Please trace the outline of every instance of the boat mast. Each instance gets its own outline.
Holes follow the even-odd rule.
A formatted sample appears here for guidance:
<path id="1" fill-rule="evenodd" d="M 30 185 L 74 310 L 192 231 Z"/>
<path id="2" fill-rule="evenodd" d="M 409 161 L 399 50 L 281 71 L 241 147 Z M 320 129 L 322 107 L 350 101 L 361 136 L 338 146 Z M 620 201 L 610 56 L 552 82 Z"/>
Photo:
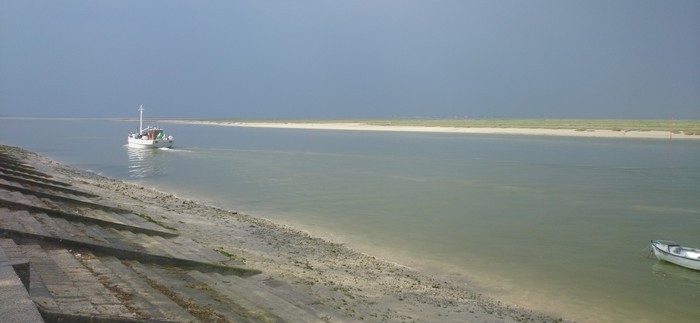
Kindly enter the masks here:
<path id="1" fill-rule="evenodd" d="M 138 136 L 139 135 L 140 136 L 142 132 L 143 127 L 142 122 L 143 124 L 143 107 L 141 104 L 139 110 L 140 114 L 139 132 Z"/>

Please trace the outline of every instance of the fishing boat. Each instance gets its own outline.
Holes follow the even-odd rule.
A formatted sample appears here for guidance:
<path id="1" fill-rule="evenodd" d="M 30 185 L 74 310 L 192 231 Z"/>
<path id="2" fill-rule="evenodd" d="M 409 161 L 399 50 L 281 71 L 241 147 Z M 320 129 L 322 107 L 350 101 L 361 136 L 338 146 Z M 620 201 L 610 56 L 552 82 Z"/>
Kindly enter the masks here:
<path id="1" fill-rule="evenodd" d="M 658 240 L 652 240 L 651 243 L 652 249 L 657 259 L 665 261 L 684 267 L 696 270 L 700 270 L 700 249 L 684 247 L 672 241 Z"/>
<path id="2" fill-rule="evenodd" d="M 140 114 L 139 127 L 137 132 L 131 132 L 128 137 L 128 144 L 133 147 L 148 148 L 168 148 L 172 147 L 174 140 L 172 136 L 166 136 L 163 129 L 150 126 L 143 128 L 143 106 L 141 105 L 139 109 Z"/>

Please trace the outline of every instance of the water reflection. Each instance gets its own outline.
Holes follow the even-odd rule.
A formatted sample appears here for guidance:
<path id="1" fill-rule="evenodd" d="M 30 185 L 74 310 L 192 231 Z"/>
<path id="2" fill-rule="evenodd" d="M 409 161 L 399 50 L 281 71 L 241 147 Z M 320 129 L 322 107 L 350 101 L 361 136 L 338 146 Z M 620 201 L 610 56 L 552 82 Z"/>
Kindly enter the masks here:
<path id="1" fill-rule="evenodd" d="M 672 264 L 667 262 L 658 261 L 652 265 L 652 272 L 657 279 L 661 281 L 674 281 L 681 285 L 696 287 L 700 287 L 700 272 Z"/>
<path id="2" fill-rule="evenodd" d="M 128 167 L 129 177 L 134 178 L 144 178 L 165 175 L 167 168 L 167 160 L 168 149 L 137 148 L 126 146 L 128 158 Z"/>

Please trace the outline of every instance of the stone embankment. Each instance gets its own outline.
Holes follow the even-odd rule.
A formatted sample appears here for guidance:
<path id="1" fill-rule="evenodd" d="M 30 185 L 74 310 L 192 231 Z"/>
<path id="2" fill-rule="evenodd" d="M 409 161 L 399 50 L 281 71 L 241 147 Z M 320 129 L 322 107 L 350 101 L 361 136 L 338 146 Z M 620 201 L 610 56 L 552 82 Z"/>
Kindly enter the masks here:
<path id="1" fill-rule="evenodd" d="M 131 322 L 144 321 L 167 322 L 294 322 L 348 321 L 347 317 L 308 295 L 297 292 L 291 285 L 272 279 L 226 255 L 213 250 L 158 224 L 147 214 L 114 206 L 100 196 L 73 187 L 69 179 L 57 179 L 22 160 L 22 151 L 4 147 L 0 152 L 0 281 L 0 316 L 3 322 Z"/>

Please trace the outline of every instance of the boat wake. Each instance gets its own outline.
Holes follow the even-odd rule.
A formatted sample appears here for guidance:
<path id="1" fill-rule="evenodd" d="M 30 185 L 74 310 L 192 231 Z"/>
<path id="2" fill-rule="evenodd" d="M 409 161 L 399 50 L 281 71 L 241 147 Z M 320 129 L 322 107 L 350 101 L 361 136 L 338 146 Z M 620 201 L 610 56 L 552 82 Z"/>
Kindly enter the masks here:
<path id="1" fill-rule="evenodd" d="M 165 148 L 158 148 L 157 150 L 159 151 L 171 153 L 191 153 L 195 152 L 193 150 L 178 148 L 170 147 L 172 148 L 163 147 Z"/>

